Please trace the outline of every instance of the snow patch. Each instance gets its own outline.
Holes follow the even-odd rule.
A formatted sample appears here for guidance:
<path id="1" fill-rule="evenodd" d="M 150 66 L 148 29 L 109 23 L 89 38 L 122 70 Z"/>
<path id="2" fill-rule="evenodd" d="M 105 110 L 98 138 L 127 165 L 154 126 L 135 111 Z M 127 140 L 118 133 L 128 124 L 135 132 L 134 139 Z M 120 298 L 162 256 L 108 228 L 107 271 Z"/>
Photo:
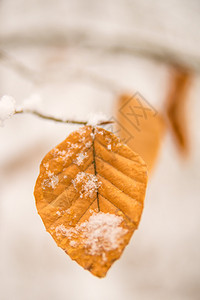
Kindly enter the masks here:
<path id="1" fill-rule="evenodd" d="M 70 243 L 69 243 L 71 247 L 75 247 L 79 244 L 75 241 L 70 241 Z"/>
<path id="2" fill-rule="evenodd" d="M 74 161 L 74 163 L 78 165 L 79 166 L 83 163 L 84 159 L 88 157 L 88 156 L 87 152 L 83 152 L 85 153 L 79 153 Z"/>
<path id="3" fill-rule="evenodd" d="M 71 246 L 75 248 L 76 244 L 87 249 L 87 252 L 91 255 L 101 255 L 103 261 L 106 261 L 106 252 L 110 251 L 115 250 L 123 243 L 123 239 L 128 230 L 120 226 L 123 221 L 123 217 L 119 216 L 113 214 L 100 212 L 96 214 L 93 210 L 93 213 L 88 220 L 71 228 L 67 228 L 63 225 L 59 225 L 56 229 L 56 235 L 62 235 L 68 237 Z"/>
<path id="4" fill-rule="evenodd" d="M 87 131 L 85 127 L 80 127 L 77 131 L 81 137 L 82 136 L 84 135 L 88 132 Z"/>
<path id="5" fill-rule="evenodd" d="M 46 171 L 49 169 L 49 162 L 45 163 L 42 165 L 45 167 Z"/>
<path id="6" fill-rule="evenodd" d="M 74 187 L 79 193 L 81 198 L 86 197 L 92 198 L 93 197 L 96 192 L 97 194 L 98 189 L 101 185 L 102 183 L 98 180 L 97 176 L 92 174 L 81 172 L 79 172 L 74 180 L 72 180 L 72 183 Z"/>
<path id="7" fill-rule="evenodd" d="M 71 150 L 79 148 L 78 147 L 78 145 L 77 144 L 73 144 L 69 146 L 71 147 L 66 150 L 68 151 L 63 150 L 59 150 L 58 148 L 53 149 L 53 153 L 52 153 L 54 157 L 55 157 L 58 161 L 59 157 L 65 161 L 67 161 L 74 153 L 75 152 Z"/>
<path id="8" fill-rule="evenodd" d="M 55 188 L 57 185 L 59 181 L 59 179 L 57 175 L 54 175 L 54 173 L 50 171 L 47 172 L 48 178 L 43 180 L 42 187 L 44 190 L 46 187 L 50 187 L 54 189 L 55 189 Z"/>

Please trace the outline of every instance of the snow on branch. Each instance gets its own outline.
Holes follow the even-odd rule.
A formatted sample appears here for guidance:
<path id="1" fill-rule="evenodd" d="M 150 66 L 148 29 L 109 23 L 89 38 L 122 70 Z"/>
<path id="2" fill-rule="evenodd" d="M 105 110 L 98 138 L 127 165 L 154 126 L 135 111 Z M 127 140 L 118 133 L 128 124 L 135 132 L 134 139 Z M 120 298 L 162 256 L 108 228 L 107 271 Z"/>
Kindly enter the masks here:
<path id="1" fill-rule="evenodd" d="M 41 99 L 39 95 L 35 94 L 34 94 L 24 101 L 22 105 L 17 107 L 16 102 L 13 97 L 7 95 L 3 96 L 0 100 L 0 126 L 3 126 L 5 121 L 9 118 L 11 118 L 13 115 L 22 114 L 28 113 L 36 116 L 46 120 L 50 120 L 56 122 L 68 124 L 85 125 L 97 126 L 98 125 L 105 125 L 113 123 L 113 121 L 106 120 L 106 116 L 100 113 L 101 114 L 91 114 L 88 121 L 77 120 L 60 118 L 54 116 L 48 115 L 45 114 L 39 111 L 41 102 Z"/>

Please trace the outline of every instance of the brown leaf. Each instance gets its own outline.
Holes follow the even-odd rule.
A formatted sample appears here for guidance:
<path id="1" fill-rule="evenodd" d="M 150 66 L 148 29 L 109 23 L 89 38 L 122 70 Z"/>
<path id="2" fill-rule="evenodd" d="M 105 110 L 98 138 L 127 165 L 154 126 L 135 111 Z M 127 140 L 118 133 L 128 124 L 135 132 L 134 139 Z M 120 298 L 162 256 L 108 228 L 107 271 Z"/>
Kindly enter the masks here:
<path id="1" fill-rule="evenodd" d="M 78 262 L 81 266 L 89 271 L 96 276 L 100 277 L 104 277 L 112 264 L 116 260 L 120 257 L 125 247 L 128 243 L 135 229 L 137 229 L 142 213 L 147 180 L 147 172 L 145 163 L 140 157 L 126 146 L 122 144 L 118 138 L 112 133 L 100 128 L 93 128 L 90 126 L 85 126 L 74 132 L 64 141 L 48 153 L 41 163 L 39 176 L 36 183 L 35 190 L 36 205 L 47 231 L 52 235 L 58 246 L 62 248 L 72 259 Z"/>
<path id="2" fill-rule="evenodd" d="M 121 140 L 125 142 L 131 149 L 139 154 L 143 158 L 147 165 L 148 171 L 152 170 L 157 158 L 158 154 L 164 134 L 165 130 L 165 125 L 163 117 L 138 93 L 132 96 L 129 94 L 122 94 L 119 98 L 116 103 L 116 116 L 117 120 L 116 125 L 116 130 Z"/>
<path id="3" fill-rule="evenodd" d="M 177 146 L 181 154 L 188 154 L 189 150 L 189 145 L 187 117 L 187 110 L 186 106 L 189 98 L 188 95 L 189 89 L 191 85 L 191 81 L 192 77 L 191 72 L 181 69 L 177 67 L 177 68 L 172 69 L 171 74 L 171 79 L 169 93 L 166 100 L 166 109 L 167 115 L 172 132 Z"/>

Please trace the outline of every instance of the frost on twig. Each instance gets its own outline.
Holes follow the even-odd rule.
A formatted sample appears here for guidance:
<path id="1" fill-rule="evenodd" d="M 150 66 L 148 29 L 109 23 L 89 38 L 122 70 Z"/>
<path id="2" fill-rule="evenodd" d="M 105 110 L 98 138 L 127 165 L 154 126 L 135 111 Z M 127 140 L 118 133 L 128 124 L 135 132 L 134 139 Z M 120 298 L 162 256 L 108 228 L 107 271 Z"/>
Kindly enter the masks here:
<path id="1" fill-rule="evenodd" d="M 11 117 L 15 114 L 16 108 L 16 104 L 15 99 L 10 96 L 6 95 L 2 97 L 0 101 L 0 126 L 3 126 L 6 119 L 7 119 Z"/>

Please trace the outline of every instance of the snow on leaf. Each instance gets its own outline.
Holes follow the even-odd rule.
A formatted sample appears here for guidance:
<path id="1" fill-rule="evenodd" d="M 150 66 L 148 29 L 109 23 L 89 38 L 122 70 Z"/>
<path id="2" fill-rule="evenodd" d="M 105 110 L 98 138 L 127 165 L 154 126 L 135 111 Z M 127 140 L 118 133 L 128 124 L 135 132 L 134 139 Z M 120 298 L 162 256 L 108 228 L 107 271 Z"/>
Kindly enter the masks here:
<path id="1" fill-rule="evenodd" d="M 52 187 L 50 188 L 55 189 L 56 185 L 58 184 L 59 180 L 58 176 L 53 173 L 50 171 L 47 172 L 48 178 L 43 180 L 42 185 L 43 189 L 45 189 L 47 187 Z"/>
<path id="2" fill-rule="evenodd" d="M 106 254 L 106 252 L 118 249 L 119 245 L 123 242 L 123 238 L 128 231 L 128 230 L 120 226 L 123 221 L 123 218 L 114 214 L 99 212 L 100 213 L 93 212 L 88 221 L 84 222 L 79 225 L 77 224 L 75 228 L 66 228 L 62 225 L 58 226 L 56 229 L 57 234 L 60 234 L 69 238 L 71 246 L 73 243 L 73 247 L 76 247 L 77 243 L 77 239 L 81 236 L 81 245 L 79 242 L 79 246 L 83 246 L 89 254 L 94 255 L 101 255 Z"/>
<path id="3" fill-rule="evenodd" d="M 72 182 L 74 187 L 79 193 L 81 198 L 86 197 L 92 198 L 95 193 L 97 193 L 98 189 L 101 185 L 101 183 L 98 179 L 96 175 L 88 174 L 89 173 L 80 172 L 80 174 L 79 172 L 74 180 L 72 180 Z M 77 187 L 80 186 L 80 188 Z"/>
<path id="4" fill-rule="evenodd" d="M 83 152 L 85 153 L 82 152 L 80 153 L 79 153 L 74 161 L 74 163 L 78 165 L 79 166 L 84 162 L 85 158 L 87 158 L 88 157 L 87 152 Z"/>
<path id="5" fill-rule="evenodd" d="M 115 260 L 119 259 L 124 249 L 128 243 L 133 233 L 139 224 L 143 208 L 147 179 L 147 172 L 146 165 L 142 159 L 128 147 L 119 141 L 115 135 L 101 128 L 89 126 L 85 126 L 70 134 L 68 138 L 46 155 L 41 164 L 40 174 L 36 183 L 35 190 L 36 206 L 47 230 L 51 234 L 58 246 L 62 248 L 68 255 L 85 269 L 89 270 L 94 275 L 100 277 L 104 277 Z M 68 156 L 63 163 L 63 158 Z M 54 180 L 59 177 L 59 182 Z"/>

